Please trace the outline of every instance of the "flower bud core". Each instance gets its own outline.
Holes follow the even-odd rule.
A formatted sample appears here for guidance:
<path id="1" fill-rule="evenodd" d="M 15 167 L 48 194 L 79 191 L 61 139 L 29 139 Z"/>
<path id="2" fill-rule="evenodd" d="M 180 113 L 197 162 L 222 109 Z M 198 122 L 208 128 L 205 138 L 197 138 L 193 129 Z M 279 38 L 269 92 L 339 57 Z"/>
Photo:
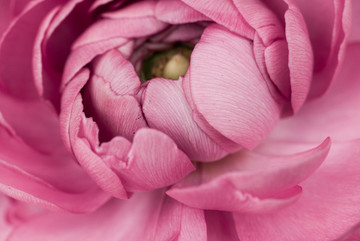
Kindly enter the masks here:
<path id="1" fill-rule="evenodd" d="M 143 62 L 141 71 L 140 76 L 141 80 L 144 82 L 157 77 L 161 77 L 173 80 L 177 80 L 180 76 L 184 76 L 190 64 L 190 58 L 193 47 L 188 45 L 182 44 L 177 44 L 171 48 L 151 53 Z"/>

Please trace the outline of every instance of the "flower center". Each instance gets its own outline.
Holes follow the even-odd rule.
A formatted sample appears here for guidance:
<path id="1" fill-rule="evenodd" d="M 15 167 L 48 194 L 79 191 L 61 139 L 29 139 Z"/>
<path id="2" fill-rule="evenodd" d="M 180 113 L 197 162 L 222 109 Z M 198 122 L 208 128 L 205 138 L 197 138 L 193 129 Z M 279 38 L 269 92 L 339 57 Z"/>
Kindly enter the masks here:
<path id="1" fill-rule="evenodd" d="M 193 49 L 191 46 L 183 44 L 177 44 L 171 48 L 151 53 L 142 63 L 142 69 L 140 75 L 142 81 L 144 82 L 153 78 L 160 77 L 169 79 L 176 80 L 181 76 L 185 75 L 186 72 L 190 64 L 190 59 L 191 53 Z"/>

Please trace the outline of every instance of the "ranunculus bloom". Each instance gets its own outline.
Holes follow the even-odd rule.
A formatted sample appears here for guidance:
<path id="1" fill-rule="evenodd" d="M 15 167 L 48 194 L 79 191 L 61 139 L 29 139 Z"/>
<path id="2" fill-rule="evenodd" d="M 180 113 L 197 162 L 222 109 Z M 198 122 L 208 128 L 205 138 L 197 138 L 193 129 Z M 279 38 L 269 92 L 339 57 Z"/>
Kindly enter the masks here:
<path id="1" fill-rule="evenodd" d="M 358 107 L 360 102 L 360 33 L 358 29 L 360 5 L 358 1 L 290 0 L 196 0 L 117 1 L 103 0 L 44 0 L 40 1 L 0 0 L 0 189 L 4 194 L 0 196 L 0 240 L 135 240 L 356 240 L 360 239 L 360 116 Z"/>

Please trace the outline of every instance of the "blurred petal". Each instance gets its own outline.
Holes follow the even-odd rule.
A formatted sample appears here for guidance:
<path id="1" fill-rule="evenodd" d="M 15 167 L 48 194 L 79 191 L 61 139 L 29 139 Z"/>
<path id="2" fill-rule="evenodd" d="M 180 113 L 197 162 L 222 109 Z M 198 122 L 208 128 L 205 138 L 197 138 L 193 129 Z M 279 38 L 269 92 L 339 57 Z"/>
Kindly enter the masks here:
<path id="1" fill-rule="evenodd" d="M 205 215 L 207 227 L 208 237 L 208 241 L 217 241 L 221 240 L 232 241 L 240 241 L 238 238 L 235 228 L 233 218 L 231 214 L 232 213 L 227 212 L 217 211 L 205 211 Z"/>
<path id="2" fill-rule="evenodd" d="M 360 11 L 360 1 L 352 1 L 352 26 L 350 34 L 348 40 L 348 42 L 353 42 L 360 41 L 360 30 L 358 26 L 359 26 L 360 22 L 360 15 L 358 14 Z"/>
<path id="3" fill-rule="evenodd" d="M 253 52 L 249 41 L 227 31 L 218 25 L 211 25 L 204 32 L 200 41 L 196 46 L 192 54 L 189 77 L 184 79 L 184 85 L 189 87 L 189 89 L 185 88 L 187 92 L 188 101 L 191 102 L 195 112 L 201 115 L 208 123 L 211 126 L 227 138 L 236 143 L 246 148 L 254 148 L 272 129 L 278 120 L 280 111 L 280 106 L 272 97 L 263 78 L 254 60 Z M 201 123 L 197 122 L 209 136 L 212 131 L 207 128 Z M 214 140 L 225 149 L 224 143 L 219 143 L 219 140 Z"/>
<path id="4" fill-rule="evenodd" d="M 106 18 L 116 19 L 123 18 L 137 18 L 150 16 L 154 16 L 155 10 L 155 8 L 157 1 L 149 0 L 143 0 L 145 1 L 136 2 L 129 4 L 126 6 L 122 7 L 117 10 L 108 12 L 105 12 L 105 13 L 101 15 Z"/>
<path id="5" fill-rule="evenodd" d="M 171 188 L 167 194 L 181 202 L 193 207 L 199 208 L 243 212 L 266 212 L 276 210 L 292 203 L 299 195 L 300 189 L 296 185 L 303 181 L 315 171 L 326 157 L 330 144 L 328 139 L 323 144 L 313 149 L 300 153 L 286 156 L 272 155 L 263 155 L 251 152 L 240 152 L 229 156 L 218 162 L 205 164 L 201 165 L 197 171 L 191 174 L 182 181 Z"/>
<path id="6" fill-rule="evenodd" d="M 6 241 L 8 238 L 14 227 L 8 220 L 8 211 L 11 207 L 11 203 L 10 198 L 2 194 L 0 194 L 0 225 L 1 229 L 0 236 L 0 241 Z"/>
<path id="7" fill-rule="evenodd" d="M 346 36 L 350 33 L 351 9 L 351 1 L 334 0 L 318 0 L 311 2 L 304 0 L 298 0 L 297 2 L 307 24 L 309 32 L 311 43 L 314 53 L 314 76 L 310 96 L 315 97 L 323 94 L 329 86 L 337 72 L 343 60 L 346 42 Z M 314 6 L 318 6 L 315 9 Z"/>
<path id="8" fill-rule="evenodd" d="M 244 240 L 290 240 L 308 240 L 333 240 L 341 236 L 360 221 L 360 188 L 358 184 L 360 181 L 360 162 L 359 158 L 360 146 L 360 140 L 343 143 L 333 143 L 329 155 L 322 166 L 311 176 L 300 185 L 303 187 L 303 193 L 299 200 L 291 206 L 287 208 L 271 214 L 247 215 L 249 214 L 234 214 L 234 218 L 239 239 Z"/>
<path id="9" fill-rule="evenodd" d="M 359 124 L 360 122 L 359 105 L 360 101 L 360 80 L 359 82 L 360 71 L 358 64 L 360 57 L 360 44 L 351 44 L 348 48 L 342 69 L 337 78 L 333 83 L 328 92 L 321 98 L 308 102 L 298 114 L 291 118 L 281 120 L 271 135 L 271 139 L 291 141 L 316 142 L 321 140 L 329 136 L 334 140 L 351 140 L 355 138 L 359 138 L 360 128 Z"/>
<path id="10" fill-rule="evenodd" d="M 155 15 L 159 20 L 172 24 L 178 24 L 191 23 L 201 21 L 206 21 L 210 20 L 210 19 L 194 9 L 179 0 L 161 0 L 157 2 L 155 10 Z"/>
<path id="11" fill-rule="evenodd" d="M 59 240 L 80 240 L 97 241 L 101 239 L 109 241 L 127 240 L 132 241 L 145 240 L 143 241 L 160 240 L 174 240 L 189 241 L 193 240 L 206 241 L 206 228 L 203 211 L 192 209 L 174 201 L 164 195 L 162 190 L 154 192 L 135 194 L 130 200 L 124 201 L 113 200 L 97 211 L 93 213 L 84 215 L 76 215 L 50 212 L 41 216 L 35 218 L 23 224 L 18 226 L 9 239 L 9 241 L 26 240 L 51 240 L 55 241 Z M 183 236 L 186 232 L 190 236 Z"/>
<path id="12" fill-rule="evenodd" d="M 34 42 L 41 22 L 48 12 L 59 3 L 56 1 L 42 1 L 33 6 L 23 13 L 12 23 L 12 27 L 8 29 L 1 40 L 0 53 L 0 84 L 11 94 L 22 99 L 34 99 L 38 97 L 38 93 L 35 87 L 32 69 L 32 59 Z"/>
<path id="13" fill-rule="evenodd" d="M 244 19 L 241 15 L 236 8 L 234 4 L 231 0 L 224 0 L 220 2 L 215 0 L 200 0 L 196 1 L 186 0 L 181 0 L 185 3 L 192 8 L 203 14 L 208 17 L 215 22 L 242 36 L 247 38 L 252 39 L 254 34 L 254 31 Z"/>
<path id="14" fill-rule="evenodd" d="M 90 4 L 88 1 L 80 0 L 70 0 L 65 3 L 63 2 L 55 9 L 50 12 L 43 21 L 39 32 L 38 32 L 34 48 L 34 56 L 33 63 L 36 86 L 43 97 L 51 101 L 54 105 L 56 109 L 60 109 L 60 99 L 61 97 L 59 91 L 63 69 L 66 61 L 71 51 L 71 45 L 78 37 L 92 22 L 91 16 L 87 12 Z"/>
<path id="15" fill-rule="evenodd" d="M 104 203 L 108 199 L 108 195 L 104 193 L 89 179 L 85 173 L 73 160 L 67 152 L 59 152 L 63 149 L 61 145 L 57 146 L 53 153 L 45 154 L 34 150 L 20 139 L 13 130 L 8 128 L 8 124 L 3 121 L 0 126 L 0 157 L 1 161 L 0 166 L 1 171 L 0 182 L 0 190 L 10 196 L 20 200 L 29 202 L 44 206 L 48 208 L 63 209 L 75 212 L 87 212 L 92 211 Z"/>
<path id="16" fill-rule="evenodd" d="M 165 133 L 171 137 L 184 152 L 188 155 L 191 160 L 208 161 L 218 160 L 227 153 L 223 150 L 206 135 L 197 125 L 192 118 L 191 108 L 189 106 L 183 93 L 181 80 L 173 81 L 166 79 L 159 79 L 152 79 L 147 86 L 142 98 L 142 106 L 145 117 L 150 127 L 155 128 Z"/>

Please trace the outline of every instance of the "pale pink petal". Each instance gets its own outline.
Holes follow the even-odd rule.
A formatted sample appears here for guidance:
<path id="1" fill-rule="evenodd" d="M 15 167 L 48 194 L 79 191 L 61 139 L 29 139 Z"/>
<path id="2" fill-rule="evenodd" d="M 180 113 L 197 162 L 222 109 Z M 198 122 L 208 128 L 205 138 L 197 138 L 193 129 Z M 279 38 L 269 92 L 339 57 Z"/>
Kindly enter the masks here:
<path id="1" fill-rule="evenodd" d="M 291 87 L 291 104 L 294 112 L 298 111 L 305 101 L 308 95 L 313 77 L 312 73 L 313 69 L 313 56 L 312 47 L 308 36 L 307 27 L 301 14 L 296 4 L 291 0 L 286 1 L 288 5 L 288 9 L 284 14 L 285 22 L 286 39 L 288 44 L 289 58 L 290 83 Z"/>
<path id="2" fill-rule="evenodd" d="M 298 198 L 301 190 L 297 185 L 313 173 L 319 166 L 325 158 L 330 144 L 328 139 L 324 143 L 317 147 L 308 151 L 296 154 L 283 156 L 275 155 L 265 155 L 243 151 L 229 156 L 218 162 L 201 165 L 197 171 L 191 174 L 182 181 L 171 188 L 167 194 L 178 200 L 192 207 L 227 211 L 250 212 L 267 212 L 277 210 L 289 205 Z"/>
<path id="3" fill-rule="evenodd" d="M 360 87 L 360 80 L 359 82 L 360 71 L 358 64 L 360 57 L 360 44 L 353 44 L 348 47 L 347 55 L 345 56 L 344 65 L 337 78 L 333 83 L 328 92 L 321 98 L 307 103 L 299 113 L 295 117 L 281 120 L 279 124 L 271 135 L 271 139 L 291 141 L 315 142 L 323 139 L 329 136 L 334 140 L 350 140 L 355 138 L 359 138 L 360 129 L 360 116 L 359 111 L 360 95 L 359 91 Z"/>
<path id="4" fill-rule="evenodd" d="M 250 26 L 256 30 L 263 42 L 266 47 L 270 45 L 275 39 L 280 39 L 284 37 L 284 33 L 283 28 L 281 23 L 275 14 L 269 9 L 268 9 L 264 3 L 258 0 L 252 0 L 248 1 L 244 0 L 233 0 L 234 4 L 237 8 L 242 16 Z"/>
<path id="5" fill-rule="evenodd" d="M 183 24 L 179 26 L 162 40 L 163 42 L 167 42 L 171 43 L 176 42 L 192 42 L 192 41 L 200 39 L 202 33 L 204 29 L 205 28 L 197 24 Z"/>
<path id="6" fill-rule="evenodd" d="M 85 45 L 96 42 L 108 40 L 112 38 L 116 38 L 120 37 L 127 38 L 138 38 L 151 35 L 156 33 L 166 28 L 168 25 L 158 20 L 152 16 L 144 16 L 146 17 L 130 18 L 126 18 L 104 19 L 100 20 L 93 24 L 79 37 L 73 45 L 73 48 L 78 48 L 83 45 Z"/>
<path id="7" fill-rule="evenodd" d="M 253 38 L 254 32 L 253 28 L 247 23 L 238 11 L 234 4 L 231 0 L 225 0 L 221 1 L 213 0 L 200 0 L 196 1 L 188 0 L 181 0 L 192 8 L 203 14 L 211 19 L 215 22 L 224 26 L 230 30 L 250 39 Z"/>
<path id="8" fill-rule="evenodd" d="M 358 185 L 360 181 L 360 163 L 359 158 L 360 144 L 359 140 L 351 142 L 333 144 L 328 157 L 320 168 L 310 177 L 302 183 L 303 193 L 299 200 L 291 206 L 287 208 L 271 214 L 250 215 L 246 214 L 234 214 L 237 232 L 240 240 L 248 241 L 266 240 L 334 240 L 341 236 L 359 223 L 360 217 L 360 186 Z"/>
<path id="9" fill-rule="evenodd" d="M 100 156 L 96 154 L 94 149 L 99 143 L 97 135 L 98 128 L 93 122 L 85 117 L 80 91 L 88 80 L 89 76 L 89 71 L 85 68 L 71 81 L 63 93 L 61 118 L 60 123 L 62 134 L 66 147 L 73 153 L 79 163 L 102 189 L 116 197 L 121 198 L 127 198 L 127 193 L 123 187 L 121 180 L 111 168 L 107 166 Z"/>
<path id="10" fill-rule="evenodd" d="M 115 94 L 120 95 L 135 94 L 139 91 L 140 87 L 140 79 L 135 71 L 133 66 L 130 62 L 126 60 L 120 52 L 116 50 L 112 50 L 98 58 L 96 60 L 93 65 L 94 74 L 105 81 L 111 85 L 109 86 L 114 93 Z"/>
<path id="11" fill-rule="evenodd" d="M 210 19 L 194 9 L 179 0 L 160 0 L 159 2 L 158 0 L 155 10 L 155 15 L 159 20 L 172 24 L 180 24 L 196 22 L 201 21 L 209 21 Z"/>
<path id="12" fill-rule="evenodd" d="M 176 145 L 168 136 L 156 130 L 148 129 L 141 129 L 135 134 L 132 146 L 125 161 L 120 159 L 118 166 L 114 166 L 117 170 L 120 177 L 124 180 L 124 184 L 128 191 L 139 191 L 150 190 L 167 186 L 177 182 L 189 173 L 195 169 L 194 167 L 188 158 Z"/>
<path id="13" fill-rule="evenodd" d="M 272 97 L 263 78 L 256 65 L 250 41 L 229 32 L 218 25 L 211 25 L 204 32 L 200 41 L 196 46 L 192 54 L 191 61 L 189 78 L 184 78 L 184 85 L 189 86 L 190 97 L 194 107 L 194 111 L 199 113 L 209 124 L 227 138 L 246 148 L 253 148 L 267 136 L 278 120 L 281 107 Z M 205 132 L 211 132 L 211 130 L 205 129 Z"/>
<path id="14" fill-rule="evenodd" d="M 329 1 L 318 0 L 310 2 L 306 0 L 299 0 L 296 1 L 305 20 L 308 28 L 312 47 L 314 52 L 314 74 L 312 88 L 310 94 L 311 97 L 321 95 L 326 91 L 337 72 L 343 60 L 346 42 L 346 36 L 350 33 L 351 1 L 334 0 L 336 1 L 328 0 Z M 293 4 L 291 0 L 286 2 Z"/>
<path id="15" fill-rule="evenodd" d="M 33 47 L 38 29 L 42 20 L 51 9 L 55 7 L 58 1 L 45 1 L 40 2 L 23 13 L 12 23 L 12 27 L 8 29 L 1 40 L 0 53 L 0 70 L 1 86 L 14 96 L 24 99 L 32 99 L 37 98 L 38 94 L 34 84 L 34 81 L 32 73 L 32 63 Z"/>
<path id="16" fill-rule="evenodd" d="M 190 107 L 187 102 L 182 89 L 182 80 L 173 81 L 166 79 L 152 79 L 147 86 L 142 98 L 142 106 L 145 117 L 150 127 L 157 129 L 165 133 L 175 141 L 181 150 L 182 150 L 188 155 L 191 160 L 208 161 L 212 161 L 217 160 L 224 156 L 227 152 L 222 149 L 207 136 L 197 125 L 192 118 L 192 112 Z"/>
<path id="17" fill-rule="evenodd" d="M 64 70 L 62 80 L 61 87 L 62 91 L 65 86 L 75 75 L 79 71 L 86 65 L 92 61 L 96 56 L 104 53 L 113 48 L 122 46 L 128 43 L 128 39 L 120 37 L 118 38 L 114 38 L 81 46 L 75 49 L 73 49 L 67 60 Z"/>
<path id="18" fill-rule="evenodd" d="M 66 240 L 79 240 L 96 241 L 100 240 L 113 241 L 125 240 L 130 241 L 174 240 L 187 241 L 197 240 L 202 241 L 206 241 L 206 228 L 203 211 L 190 208 L 170 199 L 164 195 L 163 190 L 153 192 L 136 194 L 129 200 L 123 201 L 113 200 L 97 211 L 93 213 L 84 215 L 77 215 L 51 212 L 35 218 L 23 224 L 18 226 L 11 236 L 8 241 L 27 240 L 51 240 L 55 241 Z M 184 236 L 185 232 L 189 236 Z"/>
<path id="19" fill-rule="evenodd" d="M 81 72 L 68 84 L 63 95 L 61 119 L 61 127 L 66 146 L 74 155 L 80 164 L 98 184 L 101 187 L 106 191 L 119 198 L 127 198 L 127 191 L 149 190 L 170 185 L 179 180 L 194 169 L 188 158 L 176 145 L 169 137 L 159 131 L 148 129 L 142 129 L 136 132 L 131 148 L 129 148 L 130 143 L 126 140 L 113 139 L 108 145 L 116 145 L 117 149 L 123 150 L 117 153 L 114 148 L 110 146 L 99 148 L 98 129 L 97 125 L 90 119 L 85 117 L 83 110 L 82 98 L 80 92 L 87 81 L 89 77 L 89 71 L 85 69 Z M 118 145 L 126 145 L 120 149 Z M 123 153 L 127 149 L 129 153 Z M 125 184 L 126 190 L 123 187 Z"/>
<path id="20" fill-rule="evenodd" d="M 227 212 L 217 211 L 205 211 L 205 216 L 206 220 L 207 228 L 208 241 L 217 241 L 221 240 L 232 241 L 240 241 L 238 238 L 235 228 L 233 218 L 231 214 L 232 213 Z"/>

